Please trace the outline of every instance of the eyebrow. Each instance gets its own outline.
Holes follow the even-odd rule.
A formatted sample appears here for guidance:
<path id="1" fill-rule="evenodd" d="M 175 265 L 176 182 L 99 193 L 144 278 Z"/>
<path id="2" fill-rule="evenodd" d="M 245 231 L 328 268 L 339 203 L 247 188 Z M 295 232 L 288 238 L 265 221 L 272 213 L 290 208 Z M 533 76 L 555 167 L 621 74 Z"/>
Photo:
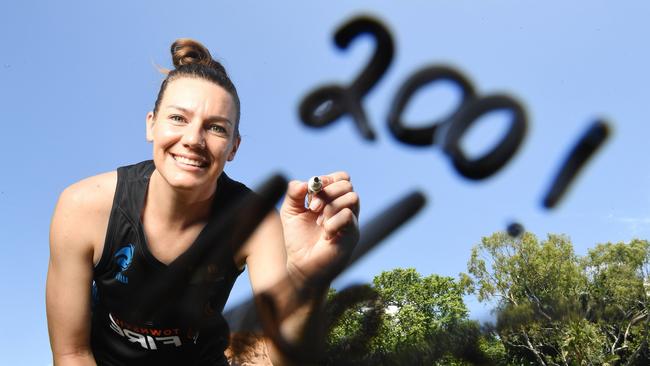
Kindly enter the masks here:
<path id="1" fill-rule="evenodd" d="M 228 118 L 221 116 L 211 116 L 205 119 L 206 122 L 225 122 L 229 124 L 230 125 L 232 125 L 232 123 Z M 194 113 L 190 110 L 186 108 L 180 106 L 172 105 L 171 105 L 166 108 L 172 108 L 183 112 L 184 113 L 188 114 L 192 114 Z"/>

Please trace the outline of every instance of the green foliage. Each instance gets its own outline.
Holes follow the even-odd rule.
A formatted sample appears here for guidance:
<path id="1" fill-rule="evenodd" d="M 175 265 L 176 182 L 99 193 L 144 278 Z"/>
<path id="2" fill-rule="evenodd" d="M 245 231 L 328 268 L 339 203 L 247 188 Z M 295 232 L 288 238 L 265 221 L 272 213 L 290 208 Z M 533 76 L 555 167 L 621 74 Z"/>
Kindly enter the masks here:
<path id="1" fill-rule="evenodd" d="M 423 277 L 413 269 L 396 269 L 376 276 L 371 285 L 359 286 L 339 292 L 330 291 L 328 308 L 331 321 L 327 365 L 498 365 L 650 365 L 648 338 L 650 334 L 650 242 L 643 240 L 634 240 L 628 243 L 600 243 L 583 256 L 576 255 L 568 236 L 550 234 L 542 241 L 529 232 L 515 238 L 500 232 L 484 238 L 472 250 L 468 266 L 468 274 L 461 274 L 459 279 L 434 275 Z M 497 322 L 493 328 L 479 328 L 478 323 L 469 320 L 463 296 L 474 292 L 480 301 L 490 301 L 496 305 Z"/>
<path id="2" fill-rule="evenodd" d="M 485 363 L 494 366 L 507 366 L 506 360 L 507 358 L 506 349 L 503 344 L 495 333 L 488 331 L 484 331 L 479 341 L 479 348 L 481 353 L 488 362 Z"/>
<path id="3" fill-rule="evenodd" d="M 600 244 L 591 250 L 582 260 L 582 265 L 590 280 L 588 295 L 584 302 L 585 312 L 585 317 L 598 326 L 604 335 L 603 342 L 610 351 L 609 354 L 619 356 L 621 360 L 634 361 L 641 364 L 648 364 L 650 357 L 647 344 L 648 328 L 648 306 L 647 281 L 650 274 L 650 243 L 643 240 L 634 240 L 629 243 L 613 243 Z"/>
<path id="4" fill-rule="evenodd" d="M 648 364 L 648 309 L 647 294 L 650 245 L 647 241 L 635 240 L 629 243 L 608 243 L 598 245 L 582 258 L 575 255 L 572 244 L 566 236 L 550 235 L 542 243 L 532 234 L 528 233 L 516 238 L 500 232 L 484 238 L 473 248 L 468 265 L 472 286 L 481 301 L 495 301 L 497 306 L 497 332 L 510 364 L 563 365 L 617 365 Z"/>
<path id="5" fill-rule="evenodd" d="M 468 320 L 468 311 L 462 297 L 468 292 L 468 282 L 438 275 L 422 276 L 413 269 L 398 269 L 376 275 L 370 288 L 377 296 L 356 297 L 353 302 L 345 291 L 340 293 L 330 292 L 329 303 L 330 314 L 334 315 L 344 302 L 347 308 L 332 326 L 328 343 L 328 364 L 335 365 L 468 365 L 467 360 L 483 360 L 484 356 L 479 346 L 481 335 L 480 329 L 476 323 Z M 366 320 L 378 314 L 377 323 Z"/>
<path id="6" fill-rule="evenodd" d="M 483 238 L 481 244 L 472 249 L 468 270 L 474 277 L 474 284 L 477 288 L 479 301 L 491 300 L 496 297 L 503 303 L 515 305 L 524 300 L 536 303 L 548 303 L 560 298 L 575 298 L 585 286 L 586 279 L 582 274 L 571 244 L 566 236 L 550 235 L 545 242 L 539 243 L 533 234 L 525 233 L 520 237 L 514 238 L 503 232 L 499 232 Z"/>
<path id="7" fill-rule="evenodd" d="M 407 342 L 423 342 L 436 332 L 454 324 L 459 320 L 467 318 L 468 312 L 462 298 L 466 291 L 463 287 L 452 278 L 433 275 L 424 278 L 412 269 L 398 269 L 388 272 L 384 272 L 373 279 L 373 287 L 378 293 L 387 311 L 384 324 L 386 327 L 385 332 L 391 336 L 382 338 L 388 342 L 383 345 L 384 349 L 393 350 Z"/>

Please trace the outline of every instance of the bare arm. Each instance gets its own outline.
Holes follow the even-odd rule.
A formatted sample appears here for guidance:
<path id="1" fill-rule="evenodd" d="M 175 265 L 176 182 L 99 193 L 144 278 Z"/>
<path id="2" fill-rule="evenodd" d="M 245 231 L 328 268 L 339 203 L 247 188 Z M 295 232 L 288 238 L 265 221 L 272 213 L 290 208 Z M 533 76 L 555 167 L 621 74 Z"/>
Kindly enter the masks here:
<path id="1" fill-rule="evenodd" d="M 53 216 L 50 232 L 50 254 L 46 290 L 46 304 L 49 334 L 55 366 L 78 365 L 96 365 L 90 346 L 91 289 L 94 260 L 98 259 L 96 251 L 97 242 L 105 233 L 105 226 L 107 222 L 106 210 L 106 186 L 110 187 L 112 176 L 105 175 L 87 179 L 68 188 L 61 194 Z"/>
<path id="2" fill-rule="evenodd" d="M 304 332 L 309 331 L 307 326 L 311 314 L 317 309 L 321 299 L 320 297 L 312 299 L 306 303 L 296 303 L 299 284 L 294 281 L 286 267 L 287 259 L 283 236 L 282 226 L 279 216 L 276 212 L 272 212 L 258 228 L 249 241 L 247 248 L 250 252 L 246 260 L 249 272 L 249 276 L 253 290 L 256 295 L 264 294 L 270 296 L 277 311 L 276 317 L 280 320 L 279 329 L 281 336 L 294 344 L 300 344 Z M 275 366 L 291 364 L 270 339 L 268 335 L 264 339 L 268 353 L 269 360 Z M 258 297 L 258 310 L 262 311 L 260 302 Z"/>
<path id="3" fill-rule="evenodd" d="M 315 356 L 325 344 L 318 315 L 330 281 L 341 270 L 358 238 L 358 197 L 353 190 L 346 173 L 338 172 L 322 177 L 325 187 L 317 198 L 312 199 L 312 210 L 306 209 L 304 203 L 307 187 L 305 182 L 294 181 L 290 183 L 280 216 L 275 213 L 269 215 L 256 231 L 244 248 L 252 287 L 256 295 L 269 294 L 275 310 L 274 314 L 280 336 L 305 356 Z M 271 343 L 267 343 L 273 365 L 290 365 L 288 361 Z M 304 289 L 310 290 L 307 298 L 302 298 Z M 258 308 L 263 314 L 265 309 L 258 303 Z"/>

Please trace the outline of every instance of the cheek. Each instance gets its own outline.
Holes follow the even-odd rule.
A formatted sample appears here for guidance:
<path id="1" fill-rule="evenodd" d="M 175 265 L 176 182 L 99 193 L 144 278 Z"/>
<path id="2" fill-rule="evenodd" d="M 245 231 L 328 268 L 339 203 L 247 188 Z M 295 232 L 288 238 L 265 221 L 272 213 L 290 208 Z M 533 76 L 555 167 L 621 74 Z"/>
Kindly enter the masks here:
<path id="1" fill-rule="evenodd" d="M 211 147 L 211 154 L 219 160 L 225 162 L 230 154 L 232 147 L 232 145 L 228 143 L 224 143 L 220 144 L 217 144 Z"/>
<path id="2" fill-rule="evenodd" d="M 160 128 L 154 131 L 154 147 L 165 148 L 173 145 L 180 140 L 180 134 L 172 128 Z"/>

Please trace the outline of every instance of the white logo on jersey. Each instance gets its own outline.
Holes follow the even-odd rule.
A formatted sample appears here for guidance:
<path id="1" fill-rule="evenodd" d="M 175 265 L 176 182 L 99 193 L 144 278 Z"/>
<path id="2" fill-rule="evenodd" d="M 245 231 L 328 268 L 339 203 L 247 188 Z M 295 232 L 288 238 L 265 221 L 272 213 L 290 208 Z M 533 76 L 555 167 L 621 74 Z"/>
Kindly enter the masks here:
<path id="1" fill-rule="evenodd" d="M 179 334 L 179 329 L 161 329 L 138 327 L 130 326 L 119 320 L 116 321 L 111 314 L 109 314 L 110 324 L 110 328 L 114 330 L 117 334 L 125 338 L 132 343 L 138 343 L 142 348 L 152 350 L 157 350 L 159 346 L 166 345 L 173 345 L 179 348 L 182 344 Z M 122 328 L 118 323 L 122 325 Z"/>

